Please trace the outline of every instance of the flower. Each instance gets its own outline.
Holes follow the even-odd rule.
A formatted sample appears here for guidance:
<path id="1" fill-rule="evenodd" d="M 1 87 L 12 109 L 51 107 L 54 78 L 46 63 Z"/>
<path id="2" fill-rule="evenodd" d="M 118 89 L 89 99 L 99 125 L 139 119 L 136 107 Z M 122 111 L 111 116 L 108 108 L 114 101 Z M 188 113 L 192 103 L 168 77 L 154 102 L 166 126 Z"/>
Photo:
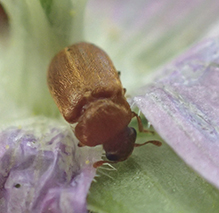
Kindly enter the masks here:
<path id="1" fill-rule="evenodd" d="M 8 16 L 9 24 L 5 23 L 7 32 L 0 39 L 0 96 L 1 104 L 0 117 L 1 127 L 0 136 L 1 146 L 0 150 L 1 212 L 85 212 L 90 209 L 96 212 L 194 212 L 218 211 L 218 157 L 217 153 L 218 123 L 217 109 L 218 103 L 218 62 L 217 37 L 202 42 L 190 49 L 193 43 L 212 34 L 218 37 L 217 28 L 218 3 L 201 0 L 183 1 L 166 0 L 161 2 L 147 0 L 134 2 L 125 0 L 119 1 L 90 0 L 86 6 L 86 1 L 62 0 L 40 0 L 26 1 L 0 0 Z M 91 148 L 77 148 L 77 141 L 68 125 L 62 119 L 48 91 L 46 83 L 46 70 L 53 55 L 64 47 L 82 40 L 90 41 L 103 48 L 113 60 L 116 68 L 122 71 L 121 77 L 128 94 L 135 95 L 133 101 L 139 108 L 164 140 L 163 146 L 159 148 L 150 145 L 140 148 L 136 148 L 132 156 L 126 161 L 115 165 L 116 171 L 98 171 L 103 173 L 92 186 L 88 198 L 88 207 L 86 203 L 87 193 L 96 172 L 92 165 L 101 158 L 101 147 Z M 147 136 L 139 135 L 139 141 L 160 136 Z M 183 51 L 183 55 L 172 60 Z M 197 172 L 207 180 L 203 180 L 196 172 Z M 195 171 L 186 165 L 191 166 Z"/>

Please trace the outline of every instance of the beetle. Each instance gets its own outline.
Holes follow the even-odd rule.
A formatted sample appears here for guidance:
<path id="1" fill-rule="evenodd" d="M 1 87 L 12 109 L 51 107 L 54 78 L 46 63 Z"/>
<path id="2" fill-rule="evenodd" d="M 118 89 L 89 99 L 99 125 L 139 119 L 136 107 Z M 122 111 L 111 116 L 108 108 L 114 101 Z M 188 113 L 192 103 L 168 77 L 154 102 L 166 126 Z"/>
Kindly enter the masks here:
<path id="1" fill-rule="evenodd" d="M 136 113 L 132 111 L 125 97 L 126 89 L 123 88 L 120 79 L 119 72 L 117 72 L 109 56 L 100 48 L 90 43 L 82 42 L 72 45 L 59 52 L 52 60 L 49 66 L 47 77 L 47 81 L 50 92 L 59 110 L 67 122 L 71 124 L 77 123 L 74 130 L 76 136 L 79 141 L 79 146 L 88 146 L 93 147 L 102 144 L 106 154 L 106 158 L 110 161 L 99 161 L 93 164 L 96 168 L 107 162 L 117 162 L 126 160 L 131 154 L 135 146 L 141 146 L 150 143 L 160 146 L 161 142 L 153 140 L 140 144 L 135 144 L 136 136 L 136 130 L 128 125 L 133 117 L 137 117 L 139 132 L 151 132 L 144 129 L 140 118 Z"/>

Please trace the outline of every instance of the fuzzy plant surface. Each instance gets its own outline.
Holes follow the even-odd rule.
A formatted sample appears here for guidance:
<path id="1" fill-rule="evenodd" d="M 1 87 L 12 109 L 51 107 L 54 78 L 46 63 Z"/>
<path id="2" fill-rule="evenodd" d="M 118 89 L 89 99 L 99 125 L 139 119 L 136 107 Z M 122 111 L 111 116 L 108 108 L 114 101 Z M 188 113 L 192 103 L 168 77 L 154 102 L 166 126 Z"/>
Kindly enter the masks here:
<path id="1" fill-rule="evenodd" d="M 159 1 L 145 0 L 134 1 L 94 0 L 84 1 L 70 0 L 19 0 L 0 0 L 0 151 L 0 213 L 17 213 L 30 212 L 43 213 L 64 213 L 68 212 L 83 213 L 88 211 L 97 213 L 192 212 L 219 212 L 219 154 L 219 118 L 219 38 L 218 13 L 219 1 L 192 0 L 178 1 L 170 0 Z M 132 109 L 137 106 L 148 121 L 144 123 L 144 127 L 152 125 L 157 134 L 138 133 L 137 144 L 154 139 L 162 141 L 162 147 L 150 145 L 136 148 L 128 160 L 109 166 L 103 166 L 96 170 L 92 164 L 102 158 L 102 147 L 78 147 L 74 132 L 61 116 L 49 93 L 46 82 L 47 69 L 52 57 L 62 48 L 80 41 L 92 42 L 107 52 L 121 74 L 122 83 L 126 89 Z M 137 123 L 134 119 L 130 125 L 137 129 Z"/>

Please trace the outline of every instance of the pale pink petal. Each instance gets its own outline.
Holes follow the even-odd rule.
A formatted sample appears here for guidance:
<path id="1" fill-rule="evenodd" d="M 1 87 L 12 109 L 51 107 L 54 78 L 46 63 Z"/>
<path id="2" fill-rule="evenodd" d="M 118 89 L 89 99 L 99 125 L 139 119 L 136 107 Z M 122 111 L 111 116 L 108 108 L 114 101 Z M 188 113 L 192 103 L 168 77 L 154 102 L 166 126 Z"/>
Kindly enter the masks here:
<path id="1" fill-rule="evenodd" d="M 141 97 L 136 97 L 134 101 L 164 140 L 174 149 L 183 160 L 210 182 L 219 188 L 219 99 L 219 39 L 210 39 L 199 44 L 173 63 L 168 66 L 160 72 L 153 84 L 144 88 L 145 95 Z"/>

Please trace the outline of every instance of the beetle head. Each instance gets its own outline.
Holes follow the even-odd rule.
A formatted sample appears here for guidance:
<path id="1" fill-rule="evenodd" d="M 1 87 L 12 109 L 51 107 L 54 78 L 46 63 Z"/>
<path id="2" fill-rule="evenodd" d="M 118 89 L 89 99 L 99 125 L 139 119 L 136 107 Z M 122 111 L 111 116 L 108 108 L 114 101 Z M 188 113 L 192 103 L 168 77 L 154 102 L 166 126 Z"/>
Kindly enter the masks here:
<path id="1" fill-rule="evenodd" d="M 134 128 L 130 127 L 126 127 L 125 129 L 105 143 L 103 145 L 104 151 L 105 149 L 107 159 L 111 161 L 123 161 L 127 159 L 131 154 L 134 148 L 134 146 L 136 138 L 136 131 Z"/>

